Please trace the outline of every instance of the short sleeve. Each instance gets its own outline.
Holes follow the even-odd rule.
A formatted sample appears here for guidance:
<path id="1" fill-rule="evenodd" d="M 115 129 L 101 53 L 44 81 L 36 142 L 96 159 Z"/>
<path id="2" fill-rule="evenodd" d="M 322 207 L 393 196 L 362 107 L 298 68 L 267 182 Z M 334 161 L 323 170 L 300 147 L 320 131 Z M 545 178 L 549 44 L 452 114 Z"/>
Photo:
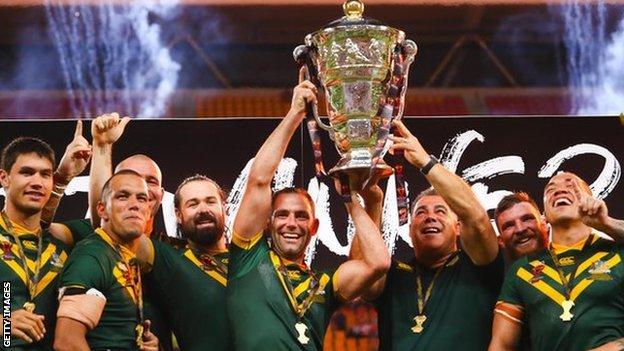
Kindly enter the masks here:
<path id="1" fill-rule="evenodd" d="M 268 254 L 269 248 L 268 244 L 263 232 L 257 233 L 257 235 L 250 239 L 242 239 L 234 232 L 232 242 L 229 248 L 229 256 L 228 279 L 235 279 L 243 276 L 250 272 L 253 268 L 257 267 L 263 257 L 264 258 Z"/>
<path id="2" fill-rule="evenodd" d="M 60 280 L 60 287 L 79 287 L 87 289 L 94 288 L 102 292 L 107 287 L 106 280 L 106 275 L 101 262 L 104 258 L 95 256 L 89 251 L 87 246 L 79 246 L 74 251 L 66 264 Z"/>
<path id="3" fill-rule="evenodd" d="M 58 224 L 64 225 L 68 229 L 72 236 L 73 243 L 75 245 L 82 240 L 94 232 L 94 228 L 93 228 L 89 219 L 75 219 L 77 220 L 72 220 L 60 223 Z"/>

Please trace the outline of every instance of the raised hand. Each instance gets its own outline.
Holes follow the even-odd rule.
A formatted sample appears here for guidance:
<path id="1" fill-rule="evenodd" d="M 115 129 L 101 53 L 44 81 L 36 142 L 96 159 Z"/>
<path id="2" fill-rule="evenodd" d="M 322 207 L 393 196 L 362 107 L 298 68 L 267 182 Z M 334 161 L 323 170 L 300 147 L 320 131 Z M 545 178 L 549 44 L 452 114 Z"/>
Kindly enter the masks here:
<path id="1" fill-rule="evenodd" d="M 94 145 L 97 144 L 98 146 L 111 145 L 117 141 L 123 133 L 127 124 L 130 120 L 130 117 L 126 117 L 120 118 L 119 113 L 112 113 L 108 114 L 105 114 L 98 117 L 91 123 L 91 132 Z"/>
<path id="2" fill-rule="evenodd" d="M 89 162 L 92 152 L 91 146 L 87 140 L 82 135 L 83 128 L 82 121 L 78 119 L 73 139 L 68 145 L 58 167 L 56 176 L 62 179 L 61 182 L 66 184 L 76 176 L 83 172 Z"/>
<path id="3" fill-rule="evenodd" d="M 573 179 L 571 183 L 574 193 L 579 202 L 579 213 L 584 224 L 591 227 L 599 230 L 607 226 L 609 218 L 608 209 L 604 201 L 596 198 L 587 192 L 582 190 L 577 180 Z"/>
<path id="4" fill-rule="evenodd" d="M 403 150 L 406 160 L 418 168 L 422 168 L 431 160 L 429 155 L 422 146 L 419 141 L 407 128 L 401 121 L 395 120 L 392 122 L 396 129 L 398 135 L 391 136 L 389 138 L 394 142 L 389 151 L 393 154 L 395 150 Z"/>
<path id="5" fill-rule="evenodd" d="M 305 80 L 305 74 L 306 70 L 305 67 L 302 67 L 299 72 L 299 84 L 295 87 L 293 91 L 293 95 L 291 103 L 291 112 L 298 114 L 305 113 L 306 102 L 317 103 L 317 89 L 315 85 L 308 80 Z"/>

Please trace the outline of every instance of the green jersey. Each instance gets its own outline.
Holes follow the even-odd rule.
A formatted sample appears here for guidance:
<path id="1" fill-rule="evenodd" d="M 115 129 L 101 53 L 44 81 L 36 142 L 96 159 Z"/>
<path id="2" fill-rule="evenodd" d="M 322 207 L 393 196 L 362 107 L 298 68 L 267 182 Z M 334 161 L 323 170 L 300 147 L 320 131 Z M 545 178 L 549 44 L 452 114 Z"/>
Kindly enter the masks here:
<path id="1" fill-rule="evenodd" d="M 574 304 L 569 312 L 573 315 L 569 321 L 562 320 L 566 296 L 565 289 L 550 252 L 545 250 L 518 260 L 512 266 L 507 275 L 498 301 L 523 307 L 524 313 L 524 327 L 528 327 L 533 351 L 543 351 L 563 350 L 570 351 L 591 349 L 613 340 L 624 337 L 624 266 L 621 262 L 622 247 L 612 241 L 600 238 L 593 234 L 583 247 L 562 248 L 554 250 L 563 274 L 569 282 L 570 290 L 569 298 Z"/>
<path id="2" fill-rule="evenodd" d="M 334 278 L 327 274 L 314 274 L 306 268 L 295 264 L 284 265 L 278 256 L 270 249 L 265 237 L 261 233 L 248 242 L 235 236 L 230 247 L 230 259 L 227 292 L 227 312 L 235 349 L 239 351 L 256 350 L 316 350 L 321 351 L 326 328 L 337 304 L 334 289 Z M 311 303 L 303 316 L 298 318 L 294 311 L 295 306 Z"/>
<path id="3" fill-rule="evenodd" d="M 27 344 L 18 338 L 12 336 L 10 350 L 52 350 L 58 303 L 57 299 L 58 277 L 67 259 L 70 249 L 63 243 L 46 231 L 42 231 L 42 246 L 38 281 L 34 290 L 34 299 L 31 300 L 28 279 L 33 280 L 37 269 L 37 259 L 39 236 L 13 223 L 13 231 L 21 241 L 28 268 L 28 275 L 25 271 L 19 248 L 13 237 L 7 230 L 7 226 L 0 216 L 0 245 L 1 251 L 0 275 L 2 282 L 10 282 L 10 305 L 11 311 L 22 309 L 24 304 L 30 300 L 36 305 L 34 313 L 45 317 L 44 322 L 46 332 L 42 340 L 31 344 Z M 0 349 L 4 350 L 1 345 Z"/>
<path id="4" fill-rule="evenodd" d="M 384 291 L 374 303 L 377 307 L 380 344 L 380 350 L 456 350 L 460 344 L 462 351 L 482 351 L 487 349 L 491 336 L 492 312 L 504 275 L 504 266 L 501 252 L 491 264 L 476 266 L 463 251 L 459 251 L 442 267 L 436 276 L 436 271 L 417 264 L 415 259 L 410 264 L 394 261 L 387 275 Z M 422 293 L 423 300 L 432 283 L 429 297 L 422 312 L 426 319 L 422 325 L 422 331 L 415 332 L 418 313 L 417 273 L 423 282 Z"/>
<path id="5" fill-rule="evenodd" d="M 187 248 L 176 248 L 166 243 L 152 239 L 154 251 L 154 257 L 152 271 L 145 277 L 153 281 L 152 288 L 157 300 L 157 304 L 163 310 L 172 327 L 181 350 L 195 351 L 212 350 L 231 350 L 225 302 L 227 279 L 227 274 L 228 252 L 223 252 L 209 258 Z M 212 258 L 220 261 L 221 265 L 212 262 Z"/>
<path id="6" fill-rule="evenodd" d="M 81 241 L 75 248 L 68 261 L 61 277 L 61 289 L 77 289 L 85 292 L 94 288 L 106 297 L 106 303 L 97 326 L 88 332 L 86 338 L 91 350 L 103 350 L 107 349 L 124 350 L 137 350 L 135 327 L 139 324 L 138 303 L 140 295 L 140 284 L 135 277 L 137 273 L 134 254 L 124 247 L 115 244 L 107 233 L 98 227 L 94 234 Z"/>

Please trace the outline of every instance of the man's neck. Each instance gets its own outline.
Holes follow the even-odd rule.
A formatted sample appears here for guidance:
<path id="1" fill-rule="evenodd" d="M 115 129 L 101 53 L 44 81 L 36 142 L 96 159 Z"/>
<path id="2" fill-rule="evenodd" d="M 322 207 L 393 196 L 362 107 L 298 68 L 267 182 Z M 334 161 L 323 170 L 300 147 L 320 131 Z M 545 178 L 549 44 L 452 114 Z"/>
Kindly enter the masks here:
<path id="1" fill-rule="evenodd" d="M 552 225 L 552 237 L 553 243 L 560 245 L 567 246 L 572 246 L 588 237 L 591 233 L 592 229 L 580 221 L 570 221 L 572 222 L 558 223 Z"/>
<path id="2" fill-rule="evenodd" d="M 131 240 L 122 240 L 111 228 L 107 226 L 103 226 L 102 229 L 109 235 L 113 242 L 122 246 L 126 248 L 132 252 L 136 254 L 138 250 L 140 243 L 139 237 Z"/>
<path id="3" fill-rule="evenodd" d="M 420 264 L 428 268 L 432 269 L 436 269 L 443 266 L 454 253 L 455 253 L 456 249 L 439 255 L 433 255 L 419 254 L 415 250 L 416 261 Z"/>
<path id="4" fill-rule="evenodd" d="M 204 253 L 215 254 L 223 252 L 227 250 L 224 236 L 222 236 L 217 242 L 209 245 L 205 245 L 199 244 L 189 240 L 188 244 L 191 249 Z"/>
<path id="5" fill-rule="evenodd" d="M 9 202 L 5 208 L 5 212 L 10 221 L 34 233 L 40 233 L 40 227 L 41 213 L 40 211 L 34 214 L 29 215 L 22 212 L 18 210 L 13 206 Z"/>

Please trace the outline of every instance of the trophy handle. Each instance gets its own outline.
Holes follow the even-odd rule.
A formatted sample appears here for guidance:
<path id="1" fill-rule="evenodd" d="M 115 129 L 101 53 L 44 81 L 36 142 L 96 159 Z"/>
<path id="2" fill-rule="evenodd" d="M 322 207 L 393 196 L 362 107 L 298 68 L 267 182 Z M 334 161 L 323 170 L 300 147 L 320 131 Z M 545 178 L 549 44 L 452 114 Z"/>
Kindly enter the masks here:
<path id="1" fill-rule="evenodd" d="M 305 74 L 307 80 L 310 80 L 319 90 L 323 88 L 318 77 L 318 71 L 312 60 L 311 53 L 311 47 L 304 45 L 298 45 L 293 52 L 293 59 L 301 66 L 305 65 L 307 69 Z M 308 118 L 314 118 L 320 128 L 329 132 L 332 140 L 334 139 L 334 131 L 331 126 L 324 123 L 319 116 L 317 107 L 318 106 L 306 101 L 306 114 Z"/>

